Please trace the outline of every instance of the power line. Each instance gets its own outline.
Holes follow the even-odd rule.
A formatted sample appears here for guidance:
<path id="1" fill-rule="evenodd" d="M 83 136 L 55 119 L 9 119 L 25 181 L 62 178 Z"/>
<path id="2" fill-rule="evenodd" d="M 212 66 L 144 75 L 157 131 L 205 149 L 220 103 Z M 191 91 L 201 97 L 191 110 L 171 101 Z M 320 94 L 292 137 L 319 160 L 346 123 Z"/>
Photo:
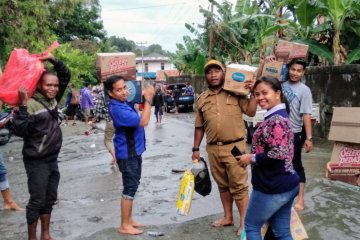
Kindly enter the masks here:
<path id="1" fill-rule="evenodd" d="M 189 2 L 181 2 L 168 4 L 154 5 L 145 6 L 137 7 L 127 8 L 113 9 L 113 8 L 110 10 L 106 10 L 109 11 L 125 11 L 134 10 L 150 8 L 157 8 L 170 6 L 186 4 L 190 4 L 193 2 L 191 1 Z"/>
<path id="2" fill-rule="evenodd" d="M 145 24 L 156 25 L 164 25 L 164 22 L 157 22 L 141 21 L 132 21 L 122 20 L 122 23 L 139 23 L 143 24 L 147 25 Z M 179 25 L 183 23 L 175 22 L 166 22 L 166 25 Z"/>

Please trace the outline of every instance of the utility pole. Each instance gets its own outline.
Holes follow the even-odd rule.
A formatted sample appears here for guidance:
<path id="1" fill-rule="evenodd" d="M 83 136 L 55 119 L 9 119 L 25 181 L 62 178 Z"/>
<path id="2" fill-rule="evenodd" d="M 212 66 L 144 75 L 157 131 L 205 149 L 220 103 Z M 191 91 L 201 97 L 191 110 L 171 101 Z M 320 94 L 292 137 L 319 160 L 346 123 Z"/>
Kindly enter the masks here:
<path id="1" fill-rule="evenodd" d="M 143 53 L 143 44 L 147 44 L 147 42 L 136 42 L 136 44 L 139 44 L 141 48 L 142 58 L 141 62 L 142 64 L 142 84 L 144 88 L 144 65 L 143 56 L 144 58 Z"/>
<path id="2" fill-rule="evenodd" d="M 212 59 L 213 51 L 212 52 L 213 46 L 213 26 L 214 22 L 213 11 L 214 4 L 212 2 L 211 5 L 211 14 L 210 25 L 209 46 L 209 60 L 211 60 Z"/>

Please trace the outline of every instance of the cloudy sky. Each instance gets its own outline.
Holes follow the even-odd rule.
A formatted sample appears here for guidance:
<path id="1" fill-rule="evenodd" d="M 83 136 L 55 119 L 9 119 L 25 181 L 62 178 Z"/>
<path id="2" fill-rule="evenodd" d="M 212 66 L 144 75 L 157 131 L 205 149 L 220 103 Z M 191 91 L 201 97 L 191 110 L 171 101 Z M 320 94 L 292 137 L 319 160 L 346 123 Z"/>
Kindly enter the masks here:
<path id="1" fill-rule="evenodd" d="M 110 37 L 114 35 L 138 42 L 147 42 L 146 46 L 153 44 L 160 44 L 166 50 L 174 52 L 176 49 L 176 43 L 182 43 L 182 36 L 192 34 L 184 27 L 185 23 L 203 23 L 203 18 L 199 11 L 199 5 L 209 10 L 210 3 L 206 0 L 129 0 L 100 0 L 102 11 L 102 18 L 105 29 Z M 229 0 L 235 5 L 236 0 Z"/>

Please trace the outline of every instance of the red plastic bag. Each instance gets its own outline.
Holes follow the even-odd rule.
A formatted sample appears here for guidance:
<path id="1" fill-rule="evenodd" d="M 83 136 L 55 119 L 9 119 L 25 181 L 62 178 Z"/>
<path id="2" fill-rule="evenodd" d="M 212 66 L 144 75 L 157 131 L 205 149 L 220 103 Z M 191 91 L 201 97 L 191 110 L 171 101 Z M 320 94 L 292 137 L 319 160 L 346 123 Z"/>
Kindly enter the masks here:
<path id="1" fill-rule="evenodd" d="M 28 91 L 29 98 L 35 91 L 38 81 L 45 69 L 43 62 L 39 60 L 39 56 L 35 54 L 29 54 L 26 49 L 17 49 L 15 48 L 12 52 L 8 61 L 5 69 L 0 79 L 0 99 L 7 104 L 12 106 L 16 106 L 19 104 L 18 89 L 22 84 Z M 46 55 L 59 45 L 56 40 L 42 55 Z"/>

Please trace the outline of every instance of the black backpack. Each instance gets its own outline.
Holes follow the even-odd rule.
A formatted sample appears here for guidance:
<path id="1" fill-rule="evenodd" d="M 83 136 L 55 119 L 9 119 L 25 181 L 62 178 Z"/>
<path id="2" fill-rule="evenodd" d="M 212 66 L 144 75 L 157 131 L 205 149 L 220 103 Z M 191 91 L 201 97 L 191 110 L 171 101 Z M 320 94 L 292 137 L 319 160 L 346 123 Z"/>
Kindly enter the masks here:
<path id="1" fill-rule="evenodd" d="M 205 168 L 201 171 L 195 176 L 195 191 L 201 195 L 204 196 L 209 195 L 211 191 L 211 181 L 209 172 L 206 161 L 201 157 L 200 158 L 200 162 L 201 160 L 204 164 Z"/>

